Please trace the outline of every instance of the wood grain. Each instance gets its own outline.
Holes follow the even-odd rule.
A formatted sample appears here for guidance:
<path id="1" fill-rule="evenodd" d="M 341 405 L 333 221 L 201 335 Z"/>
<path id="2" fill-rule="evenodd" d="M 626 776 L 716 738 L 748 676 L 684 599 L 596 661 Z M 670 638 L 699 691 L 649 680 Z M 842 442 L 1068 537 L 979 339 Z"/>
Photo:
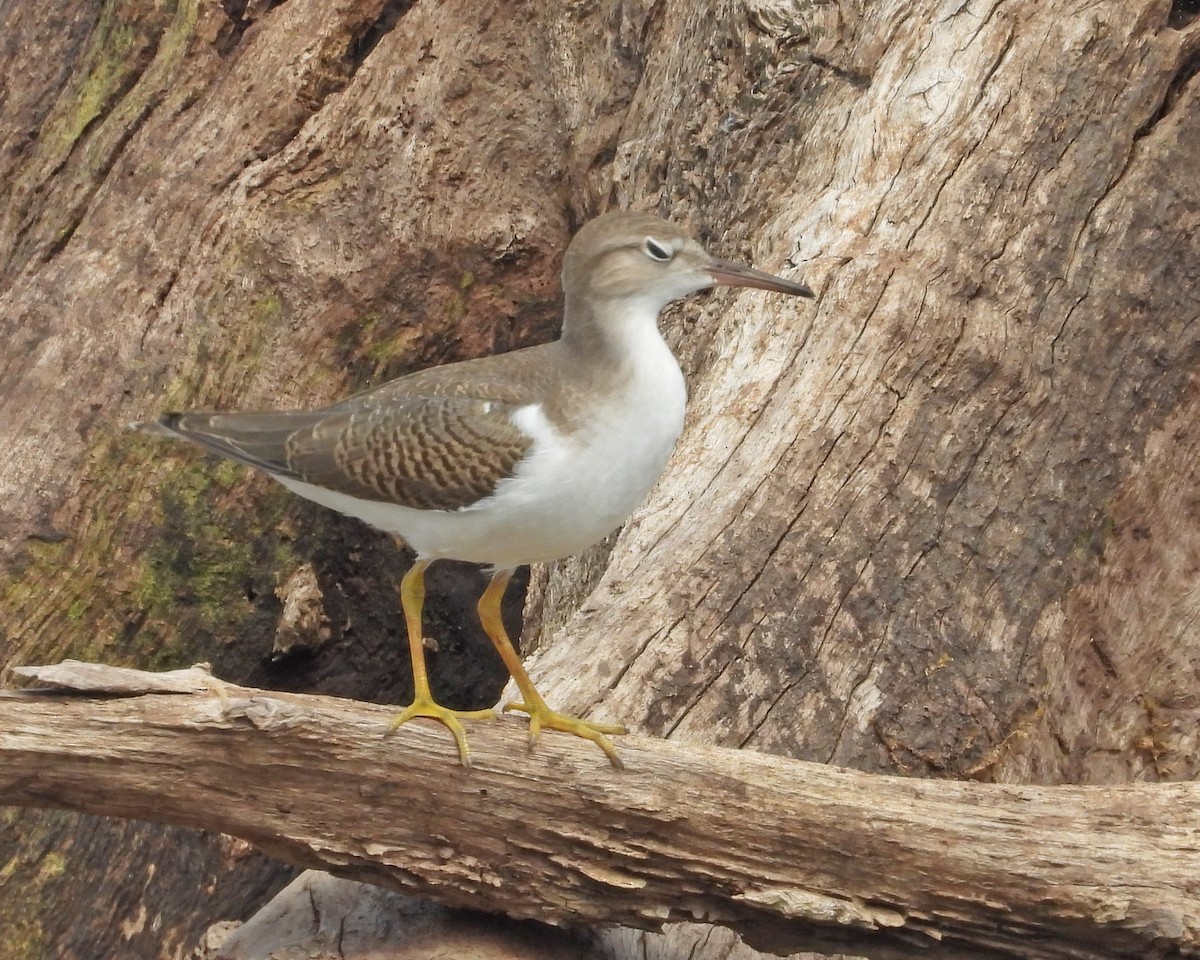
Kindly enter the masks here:
<path id="1" fill-rule="evenodd" d="M 626 771 L 613 771 L 588 744 L 550 734 L 529 754 L 522 722 L 504 719 L 471 726 L 474 769 L 461 768 L 451 740 L 437 724 L 410 723 L 392 739 L 383 738 L 390 710 L 351 701 L 274 693 L 223 684 L 200 670 L 175 675 L 155 693 L 153 676 L 86 664 L 25 671 L 73 692 L 34 691 L 0 697 L 0 802 L 146 819 L 233 834 L 293 863 L 428 896 L 442 902 L 558 924 L 618 924 L 652 930 L 684 918 L 729 926 L 759 950 L 853 951 L 872 957 L 1022 957 L 1026 958 L 1200 956 L 1200 784 L 1049 788 L 921 780 L 872 775 L 749 752 L 678 745 L 641 737 L 621 738 Z"/>

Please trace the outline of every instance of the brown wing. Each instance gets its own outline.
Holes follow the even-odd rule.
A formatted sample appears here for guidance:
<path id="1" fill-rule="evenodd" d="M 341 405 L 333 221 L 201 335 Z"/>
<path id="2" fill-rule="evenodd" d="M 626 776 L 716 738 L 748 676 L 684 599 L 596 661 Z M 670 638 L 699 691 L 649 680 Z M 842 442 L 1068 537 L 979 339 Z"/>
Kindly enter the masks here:
<path id="1" fill-rule="evenodd" d="M 453 510 L 489 496 L 501 480 L 510 476 L 533 440 L 511 422 L 511 414 L 519 405 L 458 396 L 365 398 L 314 411 L 215 414 L 209 413 L 175 414 L 163 418 L 160 426 L 211 451 L 276 475 L 307 482 L 363 499 L 395 503 L 420 509 Z"/>

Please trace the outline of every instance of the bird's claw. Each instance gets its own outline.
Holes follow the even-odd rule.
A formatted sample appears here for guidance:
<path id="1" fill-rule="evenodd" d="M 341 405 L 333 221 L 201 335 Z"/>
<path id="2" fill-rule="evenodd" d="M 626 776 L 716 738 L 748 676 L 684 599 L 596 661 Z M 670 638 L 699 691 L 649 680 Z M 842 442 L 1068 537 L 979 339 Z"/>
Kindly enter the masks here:
<path id="1" fill-rule="evenodd" d="M 623 770 L 623 764 L 607 735 L 620 735 L 627 732 L 625 726 L 594 723 L 554 711 L 543 704 L 530 705 L 524 702 L 512 702 L 504 705 L 503 712 L 518 711 L 528 715 L 530 724 L 529 733 L 530 749 L 535 746 L 543 729 L 555 730 L 575 735 L 591 741 L 603 750 L 615 768 Z"/>
<path id="2" fill-rule="evenodd" d="M 464 719 L 479 719 L 494 718 L 495 714 L 493 710 L 463 711 L 455 711 L 441 705 L 430 699 L 418 697 L 391 720 L 386 734 L 391 734 L 402 725 L 415 718 L 422 717 L 436 720 L 448 728 L 454 737 L 459 753 L 462 765 L 468 768 L 472 766 L 469 748 L 467 744 L 465 729 L 460 721 Z"/>

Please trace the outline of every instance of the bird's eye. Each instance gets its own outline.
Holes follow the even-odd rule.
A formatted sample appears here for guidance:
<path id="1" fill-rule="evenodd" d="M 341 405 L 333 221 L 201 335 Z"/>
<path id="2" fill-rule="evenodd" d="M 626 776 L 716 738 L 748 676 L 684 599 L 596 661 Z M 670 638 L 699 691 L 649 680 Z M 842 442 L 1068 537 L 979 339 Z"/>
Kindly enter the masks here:
<path id="1" fill-rule="evenodd" d="M 668 246 L 648 236 L 644 241 L 643 248 L 646 254 L 653 259 L 660 262 L 668 262 L 674 257 L 674 250 Z"/>

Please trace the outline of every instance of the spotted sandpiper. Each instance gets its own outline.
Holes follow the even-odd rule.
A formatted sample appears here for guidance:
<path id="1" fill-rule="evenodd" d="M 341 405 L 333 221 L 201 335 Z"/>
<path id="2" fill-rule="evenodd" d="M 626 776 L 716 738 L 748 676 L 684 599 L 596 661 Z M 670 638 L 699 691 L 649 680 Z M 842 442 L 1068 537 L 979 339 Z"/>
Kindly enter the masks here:
<path id="1" fill-rule="evenodd" d="M 436 702 L 428 684 L 421 631 L 425 570 L 434 560 L 451 558 L 490 565 L 493 575 L 477 606 L 481 622 L 523 697 L 504 708 L 529 714 L 531 744 L 543 728 L 564 731 L 592 740 L 620 767 L 620 761 L 608 736 L 625 730 L 552 711 L 535 688 L 501 623 L 500 602 L 515 567 L 569 556 L 600 540 L 624 522 L 656 482 L 682 429 L 687 388 L 677 362 L 657 328 L 658 313 L 667 303 L 716 284 L 750 287 L 811 298 L 808 286 L 711 256 L 677 226 L 648 214 L 616 211 L 592 220 L 577 233 L 566 251 L 562 275 L 565 304 L 561 338 L 551 343 L 419 371 L 318 410 L 171 414 L 135 426 L 187 439 L 207 450 L 262 470 L 297 494 L 402 538 L 415 552 L 418 560 L 402 579 L 400 590 L 414 677 L 414 700 L 392 720 L 391 730 L 418 716 L 438 720 L 453 732 L 463 764 L 471 760 L 461 719 L 493 716 L 492 711 L 453 711 Z"/>

